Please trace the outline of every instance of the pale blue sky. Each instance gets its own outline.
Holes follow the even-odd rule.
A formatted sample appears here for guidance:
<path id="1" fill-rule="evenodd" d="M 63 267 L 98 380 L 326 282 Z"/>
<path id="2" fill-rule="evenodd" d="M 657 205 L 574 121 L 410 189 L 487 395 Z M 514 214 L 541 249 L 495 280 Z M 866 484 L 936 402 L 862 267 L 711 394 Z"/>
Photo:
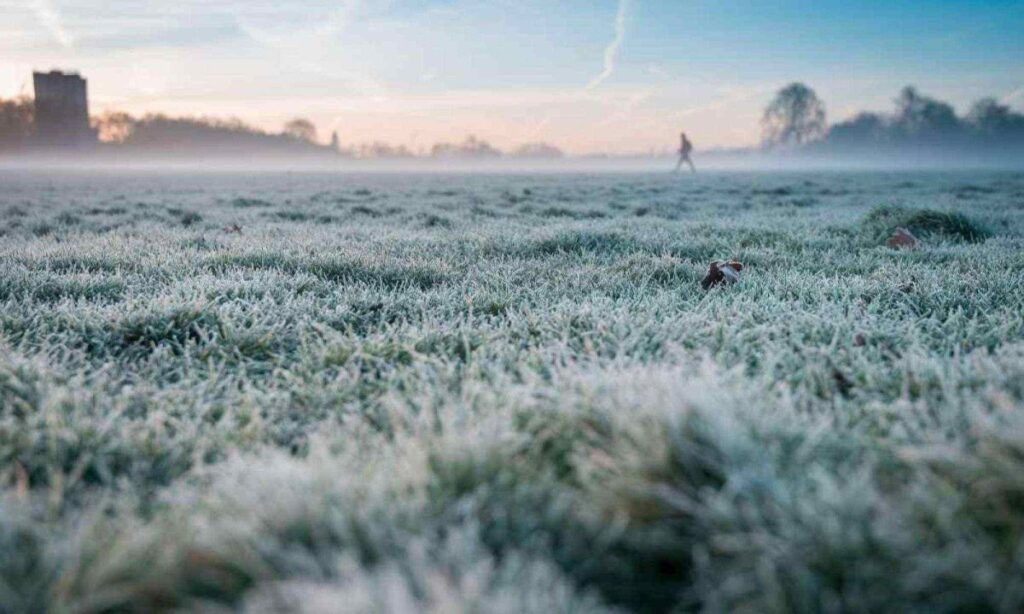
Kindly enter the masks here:
<path id="1" fill-rule="evenodd" d="M 699 147 L 746 145 L 757 141 L 760 110 L 777 88 L 792 80 L 806 81 L 825 100 L 831 120 L 842 119 L 861 109 L 888 110 L 900 86 L 910 83 L 963 109 L 981 95 L 994 95 L 1021 110 L 1024 103 L 1024 2 L 911 1 L 721 2 L 689 0 L 337 0 L 333 2 L 189 0 L 168 3 L 139 0 L 0 0 L 0 97 L 27 92 L 31 69 L 75 68 L 89 78 L 94 110 L 163 111 L 175 114 L 231 115 L 273 129 L 295 114 L 313 118 L 324 137 L 338 129 L 343 141 L 382 140 L 419 147 L 472 133 L 502 146 L 543 139 L 575 152 L 622 152 L 672 148 L 679 128 L 686 128 Z"/>

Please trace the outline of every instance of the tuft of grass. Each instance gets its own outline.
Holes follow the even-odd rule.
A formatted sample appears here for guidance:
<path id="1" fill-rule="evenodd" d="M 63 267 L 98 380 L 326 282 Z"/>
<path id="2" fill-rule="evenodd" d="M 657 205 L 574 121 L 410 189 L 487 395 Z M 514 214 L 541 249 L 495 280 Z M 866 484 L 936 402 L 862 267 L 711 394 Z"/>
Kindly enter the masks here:
<path id="1" fill-rule="evenodd" d="M 985 228 L 960 212 L 946 212 L 929 209 L 913 209 L 891 206 L 880 206 L 871 210 L 864 219 L 862 223 L 863 230 L 868 239 L 874 242 L 884 241 L 897 228 L 902 227 L 907 228 L 914 234 L 921 237 L 932 237 L 942 240 L 975 243 L 982 242 L 992 234 Z"/>
<path id="2" fill-rule="evenodd" d="M 111 333 L 111 339 L 103 346 L 116 351 L 125 351 L 135 349 L 150 351 L 162 346 L 169 346 L 180 350 L 183 345 L 189 342 L 201 342 L 211 340 L 220 329 L 221 324 L 216 312 L 196 306 L 174 308 L 165 312 L 148 313 L 130 316 L 117 322 Z"/>

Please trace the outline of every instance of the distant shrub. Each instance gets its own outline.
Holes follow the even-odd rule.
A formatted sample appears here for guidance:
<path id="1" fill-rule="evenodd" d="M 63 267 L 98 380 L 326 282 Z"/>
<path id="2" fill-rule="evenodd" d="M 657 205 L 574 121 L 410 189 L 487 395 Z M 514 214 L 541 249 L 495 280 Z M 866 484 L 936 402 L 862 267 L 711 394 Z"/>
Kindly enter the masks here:
<path id="1" fill-rule="evenodd" d="M 990 232 L 979 224 L 959 213 L 938 211 L 930 209 L 911 209 L 893 206 L 880 206 L 872 210 L 865 218 L 862 225 L 865 233 L 872 242 L 885 240 L 897 227 L 907 228 L 914 234 L 920 236 L 932 236 L 948 240 L 977 243 L 983 241 L 990 236 Z"/>

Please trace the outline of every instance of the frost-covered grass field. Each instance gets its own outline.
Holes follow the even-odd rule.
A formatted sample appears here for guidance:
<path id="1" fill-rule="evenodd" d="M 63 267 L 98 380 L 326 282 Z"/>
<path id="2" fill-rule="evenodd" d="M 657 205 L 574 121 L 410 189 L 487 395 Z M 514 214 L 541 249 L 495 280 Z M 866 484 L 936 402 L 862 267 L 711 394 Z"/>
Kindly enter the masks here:
<path id="1" fill-rule="evenodd" d="M 1012 174 L 452 175 L 52 175 L 6 172 L 0 186 L 0 612 L 188 609 L 333 612 L 476 611 L 1020 611 L 1024 606 L 1024 175 Z M 735 257 L 746 265 L 739 285 L 702 292 L 697 285 L 710 260 Z M 924 242 L 917 250 L 889 251 L 883 240 L 896 225 L 908 225 Z"/>

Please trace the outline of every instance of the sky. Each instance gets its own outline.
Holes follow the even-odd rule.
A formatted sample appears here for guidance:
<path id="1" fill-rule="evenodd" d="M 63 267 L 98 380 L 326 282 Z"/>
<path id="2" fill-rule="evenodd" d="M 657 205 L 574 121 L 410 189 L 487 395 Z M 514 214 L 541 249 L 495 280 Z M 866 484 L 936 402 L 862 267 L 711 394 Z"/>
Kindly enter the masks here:
<path id="1" fill-rule="evenodd" d="M 343 144 L 378 141 L 419 149 L 472 134 L 502 148 L 543 140 L 574 154 L 663 152 L 675 148 L 679 130 L 685 129 L 698 149 L 754 145 L 760 139 L 760 114 L 775 91 L 791 81 L 805 81 L 824 100 L 831 122 L 842 120 L 861 110 L 888 111 L 901 86 L 910 84 L 965 111 L 976 98 L 991 96 L 1024 111 L 1024 1 L 910 0 L 725 1 L 697 0 L 253 0 L 0 0 L 0 98 L 31 93 L 31 70 L 73 69 L 88 77 L 91 111 L 163 112 L 174 115 L 234 117 L 272 131 L 294 116 L 311 118 L 325 142 L 335 130 Z"/>

